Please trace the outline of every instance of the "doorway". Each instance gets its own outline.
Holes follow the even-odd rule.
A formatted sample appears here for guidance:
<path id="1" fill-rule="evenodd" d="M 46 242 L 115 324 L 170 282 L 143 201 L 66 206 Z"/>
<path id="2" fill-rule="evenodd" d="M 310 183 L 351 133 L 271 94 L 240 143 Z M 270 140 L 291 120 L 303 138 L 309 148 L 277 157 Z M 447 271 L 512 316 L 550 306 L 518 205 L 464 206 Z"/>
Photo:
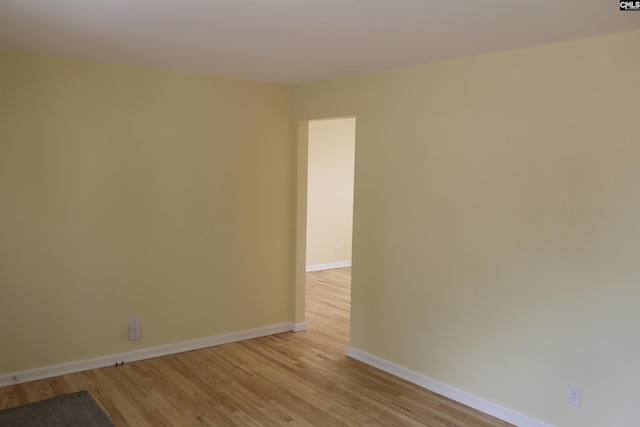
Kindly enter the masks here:
<path id="1" fill-rule="evenodd" d="M 297 222 L 295 292 L 294 330 L 298 331 L 306 329 L 305 315 L 306 275 L 307 271 L 319 271 L 351 266 L 352 239 L 356 117 L 346 117 L 300 122 L 298 129 Z"/>

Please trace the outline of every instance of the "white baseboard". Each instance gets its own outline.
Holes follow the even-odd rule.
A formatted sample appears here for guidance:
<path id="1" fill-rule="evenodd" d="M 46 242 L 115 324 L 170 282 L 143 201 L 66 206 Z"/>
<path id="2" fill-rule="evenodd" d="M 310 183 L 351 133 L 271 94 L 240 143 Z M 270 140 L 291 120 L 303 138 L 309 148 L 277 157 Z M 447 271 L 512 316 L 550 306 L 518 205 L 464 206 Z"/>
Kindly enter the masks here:
<path id="1" fill-rule="evenodd" d="M 187 341 L 153 347 L 122 353 L 36 368 L 0 375 L 0 387 L 73 373 L 109 366 L 122 362 L 131 362 L 194 350 L 265 336 L 295 330 L 296 324 L 290 322 L 258 328 Z"/>
<path id="2" fill-rule="evenodd" d="M 348 261 L 344 261 L 332 263 L 323 264 L 309 265 L 306 266 L 306 272 L 325 270 L 339 268 L 347 267 L 351 267 L 352 263 L 350 260 Z"/>
<path id="3" fill-rule="evenodd" d="M 489 415 L 493 416 L 502 420 L 520 427 L 554 427 L 548 424 L 471 394 L 389 361 L 370 354 L 353 347 L 349 347 L 347 352 L 348 356 L 417 385 L 470 407 Z"/>
<path id="4" fill-rule="evenodd" d="M 306 331 L 307 329 L 307 325 L 306 321 L 302 322 L 297 322 L 293 324 L 292 332 L 297 332 Z"/>

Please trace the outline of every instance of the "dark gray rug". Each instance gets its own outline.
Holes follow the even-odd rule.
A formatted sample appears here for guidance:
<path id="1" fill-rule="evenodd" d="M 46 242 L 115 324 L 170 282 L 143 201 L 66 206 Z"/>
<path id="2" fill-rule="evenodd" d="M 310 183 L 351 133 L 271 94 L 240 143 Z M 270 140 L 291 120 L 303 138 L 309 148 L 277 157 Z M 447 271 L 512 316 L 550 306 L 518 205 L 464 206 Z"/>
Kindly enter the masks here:
<path id="1" fill-rule="evenodd" d="M 0 426 L 5 427 L 115 427 L 113 423 L 87 391 L 83 391 L 56 397 L 0 411 Z"/>

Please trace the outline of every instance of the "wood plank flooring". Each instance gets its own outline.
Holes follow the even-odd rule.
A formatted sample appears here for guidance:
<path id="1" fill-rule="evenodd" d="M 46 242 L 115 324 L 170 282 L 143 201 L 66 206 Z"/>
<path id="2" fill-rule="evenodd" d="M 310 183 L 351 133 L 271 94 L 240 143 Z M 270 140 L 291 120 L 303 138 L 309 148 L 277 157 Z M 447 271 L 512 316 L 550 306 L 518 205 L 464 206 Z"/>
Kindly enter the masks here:
<path id="1" fill-rule="evenodd" d="M 350 267 L 307 274 L 307 332 L 286 333 L 169 356 L 0 388 L 0 408 L 7 408 L 81 390 L 88 390 L 118 426 L 364 426 L 491 427 L 506 427 L 510 425 L 430 392 L 345 356 L 349 338 Z"/>

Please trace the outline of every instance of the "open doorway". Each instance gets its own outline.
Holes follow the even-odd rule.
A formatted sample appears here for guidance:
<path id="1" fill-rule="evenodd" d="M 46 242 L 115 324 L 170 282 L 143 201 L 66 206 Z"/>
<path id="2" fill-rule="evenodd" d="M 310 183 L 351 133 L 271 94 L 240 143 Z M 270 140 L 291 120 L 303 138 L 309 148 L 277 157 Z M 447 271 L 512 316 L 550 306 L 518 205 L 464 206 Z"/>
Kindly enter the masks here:
<path id="1" fill-rule="evenodd" d="M 356 119 L 352 117 L 301 122 L 299 128 L 298 183 L 298 222 L 296 292 L 296 330 L 307 329 L 306 320 L 319 319 L 318 313 L 311 313 L 319 307 L 312 300 L 317 297 L 317 293 L 307 292 L 306 287 L 309 282 L 316 287 L 320 284 L 328 292 L 322 291 L 326 300 L 321 303 L 337 304 L 348 311 L 340 318 L 349 320 L 350 314 L 350 296 L 354 179 Z M 349 323 L 346 323 L 346 337 L 348 341 Z M 333 280 L 339 277 L 338 283 Z"/>

